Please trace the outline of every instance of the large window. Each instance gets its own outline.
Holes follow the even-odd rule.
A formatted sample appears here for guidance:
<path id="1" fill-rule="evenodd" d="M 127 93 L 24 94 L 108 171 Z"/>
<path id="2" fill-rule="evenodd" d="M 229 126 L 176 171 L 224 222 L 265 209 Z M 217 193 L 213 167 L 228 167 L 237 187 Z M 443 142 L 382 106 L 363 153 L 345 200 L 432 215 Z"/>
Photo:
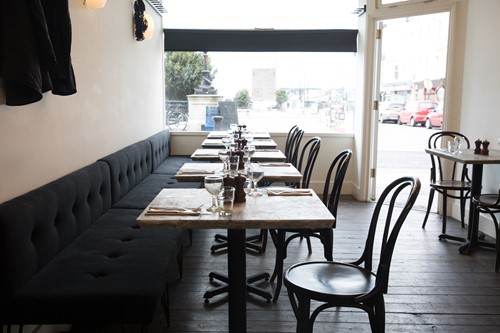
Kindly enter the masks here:
<path id="1" fill-rule="evenodd" d="M 176 0 L 168 2 L 168 14 L 165 19 L 165 46 L 167 51 L 205 52 L 214 74 L 209 94 L 217 96 L 207 103 L 212 105 L 199 105 L 199 100 L 207 100 L 211 98 L 197 98 L 201 91 L 186 96 L 186 103 L 189 107 L 189 120 L 185 130 L 198 131 L 208 128 L 212 125 L 208 109 L 217 105 L 218 101 L 239 101 L 242 91 L 248 94 L 248 101 L 237 106 L 238 122 L 261 130 L 282 132 L 297 124 L 309 132 L 352 132 L 355 96 L 357 17 L 353 12 L 358 1 L 255 1 L 251 2 L 225 1 L 216 2 L 194 1 L 188 2 Z"/>

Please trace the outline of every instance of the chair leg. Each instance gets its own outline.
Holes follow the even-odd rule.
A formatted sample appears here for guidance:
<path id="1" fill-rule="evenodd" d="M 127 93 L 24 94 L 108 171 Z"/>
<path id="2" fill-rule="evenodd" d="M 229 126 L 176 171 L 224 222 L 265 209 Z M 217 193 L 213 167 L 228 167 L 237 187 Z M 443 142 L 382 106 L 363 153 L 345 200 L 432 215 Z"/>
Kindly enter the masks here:
<path id="1" fill-rule="evenodd" d="M 465 210 L 466 202 L 465 195 L 464 191 L 460 191 L 460 205 L 461 223 L 461 227 L 464 228 L 465 228 Z"/>
<path id="2" fill-rule="evenodd" d="M 423 225 L 422 223 L 422 228 L 425 228 L 428 218 L 432 206 L 434 195 L 435 190 L 431 188 L 429 194 L 428 206 L 427 207 L 426 214 L 424 218 Z"/>
<path id="3" fill-rule="evenodd" d="M 310 299 L 303 297 L 296 296 L 298 297 L 298 302 L 297 325 L 297 333 L 311 333 L 313 332 L 312 327 L 313 326 L 309 319 L 310 309 Z"/>
<path id="4" fill-rule="evenodd" d="M 443 196 L 443 207 L 442 226 L 442 234 L 446 234 L 447 213 L 447 192 L 445 189 L 442 194 Z"/>
<path id="5" fill-rule="evenodd" d="M 330 227 L 329 229 L 321 230 L 320 233 L 320 238 L 324 248 L 324 256 L 327 261 L 333 261 L 333 231 Z"/>
<path id="6" fill-rule="evenodd" d="M 277 230 L 273 229 L 274 230 L 270 230 L 271 237 L 275 245 L 276 250 L 276 254 L 275 267 L 273 273 L 271 277 L 270 282 L 274 282 L 276 278 L 277 283 L 276 285 L 275 292 L 272 302 L 276 303 L 279 297 L 280 292 L 282 287 L 283 277 L 283 270 L 285 255 L 284 257 L 285 245 L 285 238 L 286 232 L 281 230 Z"/>
<path id="7" fill-rule="evenodd" d="M 305 236 L 307 242 L 308 250 L 309 254 L 312 254 L 312 248 L 311 241 L 309 236 Z"/>

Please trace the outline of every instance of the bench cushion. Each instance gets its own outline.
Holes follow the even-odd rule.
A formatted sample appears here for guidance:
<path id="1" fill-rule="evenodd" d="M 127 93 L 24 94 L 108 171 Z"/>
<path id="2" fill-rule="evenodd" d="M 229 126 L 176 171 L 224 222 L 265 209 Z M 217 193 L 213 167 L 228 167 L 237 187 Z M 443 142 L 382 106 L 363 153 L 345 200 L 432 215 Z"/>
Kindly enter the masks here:
<path id="1" fill-rule="evenodd" d="M 77 238 L 52 261 L 48 264 L 15 294 L 7 313 L 11 320 L 27 323 L 75 323 L 88 324 L 111 323 L 151 323 L 160 297 L 164 291 L 172 268 L 176 268 L 176 262 L 182 242 L 183 234 L 181 230 L 163 230 L 141 229 L 137 224 L 136 219 L 141 210 L 117 210 L 111 209 Z"/>

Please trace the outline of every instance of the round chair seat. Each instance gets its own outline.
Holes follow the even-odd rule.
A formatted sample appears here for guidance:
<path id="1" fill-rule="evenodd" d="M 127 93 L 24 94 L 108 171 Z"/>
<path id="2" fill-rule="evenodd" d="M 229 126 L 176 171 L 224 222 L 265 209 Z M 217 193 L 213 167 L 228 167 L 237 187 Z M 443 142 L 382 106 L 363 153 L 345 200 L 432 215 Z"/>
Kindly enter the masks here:
<path id="1" fill-rule="evenodd" d="M 453 180 L 445 180 L 441 181 L 437 181 L 430 184 L 430 186 L 438 189 L 457 190 L 466 190 L 470 189 L 471 185 L 471 183 L 469 182 Z"/>
<path id="2" fill-rule="evenodd" d="M 375 287 L 376 281 L 376 276 L 369 271 L 361 267 L 344 263 L 328 262 L 318 261 L 320 262 L 306 262 L 297 264 L 292 266 L 286 271 L 284 281 L 287 288 L 300 289 L 299 293 L 310 293 L 314 294 L 314 299 L 327 302 L 332 296 L 338 299 L 340 297 L 352 298 L 366 293 L 370 291 Z"/>
<path id="3" fill-rule="evenodd" d="M 499 198 L 498 194 L 482 194 L 484 195 L 474 196 L 473 199 L 473 204 L 478 205 L 489 208 L 496 208 L 500 209 L 500 205 L 498 204 Z"/>

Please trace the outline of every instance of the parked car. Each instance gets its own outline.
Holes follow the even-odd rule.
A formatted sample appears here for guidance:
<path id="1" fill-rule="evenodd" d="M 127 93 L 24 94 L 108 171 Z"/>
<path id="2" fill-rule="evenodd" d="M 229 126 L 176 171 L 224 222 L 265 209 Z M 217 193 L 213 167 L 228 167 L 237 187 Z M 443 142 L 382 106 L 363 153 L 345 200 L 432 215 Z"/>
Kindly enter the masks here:
<path id="1" fill-rule="evenodd" d="M 404 109 L 400 112 L 399 117 L 398 124 L 408 124 L 412 126 L 420 125 L 424 126 L 427 118 L 428 113 L 434 110 L 438 107 L 438 103 L 434 101 L 410 101 L 405 105 Z"/>
<path id="2" fill-rule="evenodd" d="M 425 127 L 429 129 L 431 129 L 435 127 L 442 127 L 443 111 L 442 109 L 436 109 L 428 113 L 425 123 Z"/>
<path id="3" fill-rule="evenodd" d="M 381 123 L 388 122 L 392 122 L 397 123 L 399 118 L 399 114 L 403 109 L 405 105 L 404 103 L 390 103 L 385 107 L 381 108 L 379 115 L 379 120 Z"/>

